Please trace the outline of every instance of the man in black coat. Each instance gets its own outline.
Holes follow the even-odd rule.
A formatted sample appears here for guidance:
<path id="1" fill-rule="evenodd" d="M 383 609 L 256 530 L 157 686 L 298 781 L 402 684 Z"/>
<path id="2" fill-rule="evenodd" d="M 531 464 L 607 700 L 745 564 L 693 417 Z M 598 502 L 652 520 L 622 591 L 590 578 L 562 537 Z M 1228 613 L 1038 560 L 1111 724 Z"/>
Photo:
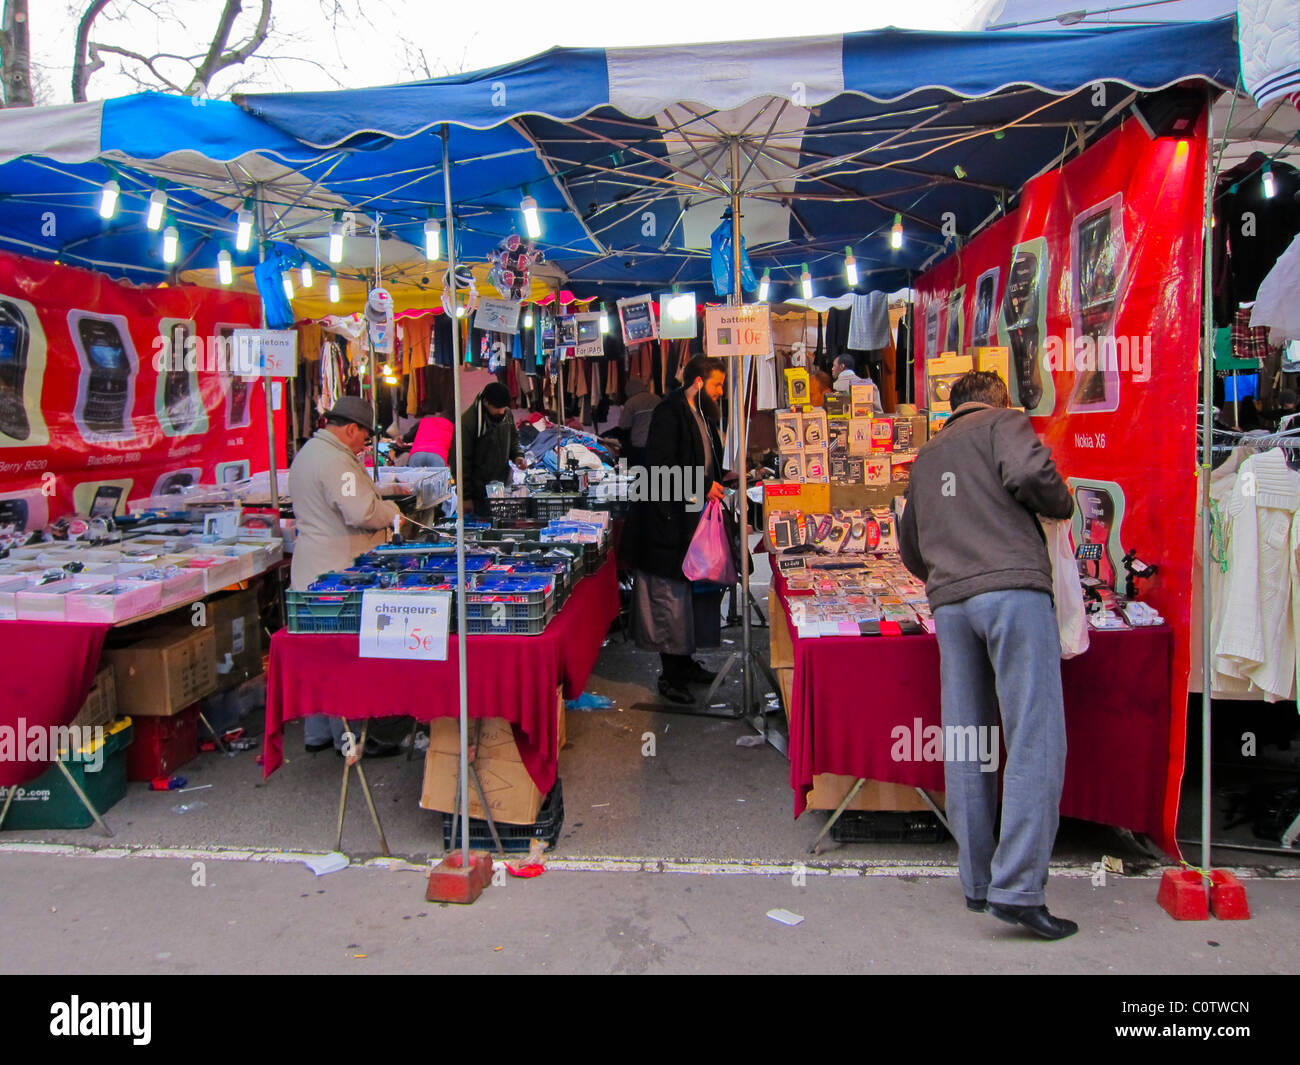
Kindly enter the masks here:
<path id="1" fill-rule="evenodd" d="M 466 513 L 486 511 L 486 485 L 494 481 L 501 481 L 509 488 L 511 463 L 522 469 L 527 467 L 510 407 L 510 393 L 502 383 L 495 381 L 488 383 L 474 402 L 462 415 L 461 426 L 464 445 L 461 497 Z M 447 463 L 455 470 L 454 441 Z"/>
<path id="2" fill-rule="evenodd" d="M 725 366 L 720 360 L 697 356 L 682 371 L 682 387 L 670 393 L 654 410 L 645 449 L 648 485 L 682 487 L 671 497 L 635 501 L 631 507 L 625 547 L 635 578 L 633 613 L 637 645 L 661 653 L 662 671 L 658 686 L 663 697 L 686 706 L 695 702 L 686 685 L 711 682 L 715 675 L 690 657 L 696 649 L 692 604 L 692 584 L 683 576 L 683 562 L 706 501 L 723 500 L 721 445 L 717 429 L 717 404 L 724 391 Z"/>

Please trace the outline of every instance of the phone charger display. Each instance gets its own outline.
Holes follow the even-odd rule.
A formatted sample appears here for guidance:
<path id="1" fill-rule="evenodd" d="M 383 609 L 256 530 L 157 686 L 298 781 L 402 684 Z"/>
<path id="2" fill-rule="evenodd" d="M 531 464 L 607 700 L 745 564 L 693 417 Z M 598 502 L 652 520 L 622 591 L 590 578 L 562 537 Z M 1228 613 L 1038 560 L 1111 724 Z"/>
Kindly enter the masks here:
<path id="1" fill-rule="evenodd" d="M 830 463 L 828 451 L 823 450 L 805 451 L 803 458 L 803 479 L 805 483 L 829 483 L 830 477 Z"/>
<path id="2" fill-rule="evenodd" d="M 802 418 L 803 444 L 805 450 L 812 451 L 828 450 L 828 421 L 824 410 L 815 409 L 804 413 Z"/>
<path id="3" fill-rule="evenodd" d="M 848 453 L 852 456 L 866 456 L 872 454 L 872 418 L 854 418 L 849 420 L 849 434 Z"/>
<path id="4" fill-rule="evenodd" d="M 892 458 L 888 455 L 877 455 L 863 459 L 863 484 L 874 487 L 883 487 L 889 485 L 891 477 Z"/>
<path id="5" fill-rule="evenodd" d="M 873 396 L 875 389 L 874 384 L 852 384 L 849 389 L 851 417 L 873 417 L 875 413 L 875 406 Z"/>
<path id="6" fill-rule="evenodd" d="M 977 347 L 972 349 L 972 353 L 975 370 L 983 372 L 994 372 L 1007 386 L 1010 395 L 1010 349 L 1006 347 Z"/>
<path id="7" fill-rule="evenodd" d="M 893 451 L 894 426 L 892 418 L 885 417 L 873 419 L 871 425 L 871 451 L 874 455 Z"/>
<path id="8" fill-rule="evenodd" d="M 783 454 L 803 450 L 803 441 L 802 415 L 796 411 L 778 411 L 775 417 L 777 450 Z"/>
<path id="9" fill-rule="evenodd" d="M 782 454 L 779 463 L 780 480 L 790 482 L 801 482 L 804 478 L 804 467 L 802 454 L 797 453 L 792 455 Z"/>
<path id="10" fill-rule="evenodd" d="M 139 580 L 123 579 L 95 590 L 71 592 L 66 595 L 66 620 L 115 624 L 159 610 L 162 606 L 163 582 L 156 580 Z"/>
<path id="11" fill-rule="evenodd" d="M 787 384 L 788 403 L 790 407 L 810 406 L 811 400 L 809 371 L 805 368 L 791 368 L 784 371 Z"/>
<path id="12" fill-rule="evenodd" d="M 910 475 L 917 453 L 912 452 L 905 454 L 899 453 L 891 456 L 891 466 L 890 481 L 895 484 L 910 484 Z"/>

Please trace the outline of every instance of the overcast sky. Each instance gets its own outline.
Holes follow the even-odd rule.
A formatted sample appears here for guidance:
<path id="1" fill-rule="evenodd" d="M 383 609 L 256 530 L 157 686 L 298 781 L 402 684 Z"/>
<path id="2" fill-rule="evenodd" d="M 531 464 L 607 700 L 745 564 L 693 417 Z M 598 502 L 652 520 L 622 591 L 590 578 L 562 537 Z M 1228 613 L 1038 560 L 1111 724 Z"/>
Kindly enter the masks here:
<path id="1" fill-rule="evenodd" d="M 656 0 L 651 4 L 615 4 L 608 0 L 567 0 L 557 5 L 517 0 L 479 0 L 475 3 L 443 4 L 427 0 L 338 0 L 341 16 L 331 21 L 321 16 L 334 0 L 273 0 L 274 39 L 258 55 L 282 57 L 272 62 L 252 61 L 221 76 L 213 87 L 217 96 L 233 90 L 314 90 L 394 83 L 431 75 L 488 67 L 529 56 L 553 46 L 610 46 L 750 39 L 838 33 L 889 26 L 950 30 L 980 28 L 1004 0 L 824 0 L 800 6 L 788 0 L 753 0 L 738 6 L 701 0 Z M 222 7 L 221 0 L 113 0 L 97 23 L 91 39 L 149 54 L 167 51 L 188 55 L 206 47 Z M 68 103 L 77 20 L 86 0 L 38 0 L 30 4 L 33 62 L 44 82 L 38 89 L 43 103 Z M 94 100 L 139 91 L 141 85 L 108 67 L 92 77 L 88 96 Z M 260 6 L 258 0 L 246 0 L 239 26 L 252 25 Z M 172 78 L 179 81 L 181 67 L 171 64 Z"/>

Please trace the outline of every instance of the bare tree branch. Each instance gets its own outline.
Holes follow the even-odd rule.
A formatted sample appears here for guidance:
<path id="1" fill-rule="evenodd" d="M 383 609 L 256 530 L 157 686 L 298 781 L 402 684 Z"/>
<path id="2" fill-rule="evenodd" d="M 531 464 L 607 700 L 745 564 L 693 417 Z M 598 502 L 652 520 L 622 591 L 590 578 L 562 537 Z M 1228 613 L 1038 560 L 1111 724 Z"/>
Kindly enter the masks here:
<path id="1" fill-rule="evenodd" d="M 100 44 L 91 44 L 90 49 L 92 54 L 97 60 L 100 53 L 115 54 L 135 61 L 147 67 L 154 76 L 167 87 L 179 94 L 184 94 L 184 90 L 165 76 L 155 65 L 154 60 L 160 57 L 147 57 L 117 46 Z"/>
<path id="2" fill-rule="evenodd" d="M 79 22 L 76 40 L 71 88 L 73 102 L 84 102 L 86 98 L 86 86 L 92 74 L 103 67 L 103 63 L 90 50 L 89 39 L 92 26 L 96 18 L 111 0 L 93 0 L 85 10 Z"/>
<path id="3" fill-rule="evenodd" d="M 236 18 L 242 10 L 241 0 L 226 0 L 226 4 L 206 58 L 196 71 L 186 93 L 191 96 L 206 89 L 218 71 L 244 63 L 267 39 L 270 28 L 271 0 L 262 0 L 258 22 L 249 39 L 240 46 L 227 51 L 228 42 Z"/>

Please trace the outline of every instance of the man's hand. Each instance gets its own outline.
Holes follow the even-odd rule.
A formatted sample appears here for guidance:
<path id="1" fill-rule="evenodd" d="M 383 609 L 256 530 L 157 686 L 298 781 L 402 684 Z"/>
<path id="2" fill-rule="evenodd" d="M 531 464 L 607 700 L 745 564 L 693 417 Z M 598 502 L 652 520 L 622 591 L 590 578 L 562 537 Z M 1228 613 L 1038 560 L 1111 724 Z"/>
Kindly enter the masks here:
<path id="1" fill-rule="evenodd" d="M 725 498 L 725 492 L 723 486 L 717 482 L 713 482 L 708 494 L 708 501 L 713 502 L 713 501 L 722 502 Z"/>
<path id="2" fill-rule="evenodd" d="M 523 470 L 527 468 L 527 462 L 525 457 L 521 456 L 514 460 L 515 465 L 520 469 Z"/>

